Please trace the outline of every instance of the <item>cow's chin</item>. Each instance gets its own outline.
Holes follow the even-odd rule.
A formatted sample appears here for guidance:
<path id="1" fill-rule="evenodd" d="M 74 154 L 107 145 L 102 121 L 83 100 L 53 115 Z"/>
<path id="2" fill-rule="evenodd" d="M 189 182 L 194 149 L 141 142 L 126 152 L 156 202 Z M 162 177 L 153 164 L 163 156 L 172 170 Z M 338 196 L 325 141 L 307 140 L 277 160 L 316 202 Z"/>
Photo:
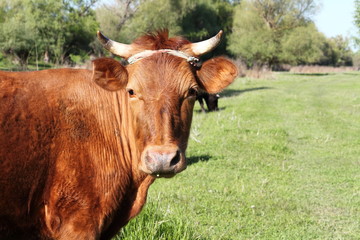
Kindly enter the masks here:
<path id="1" fill-rule="evenodd" d="M 179 173 L 185 170 L 187 166 L 186 165 L 185 163 L 184 166 L 180 169 L 174 172 L 164 173 L 166 172 L 162 173 L 155 173 L 149 174 L 152 176 L 156 178 L 171 178 L 178 174 Z"/>
<path id="2" fill-rule="evenodd" d="M 187 164 L 186 163 L 185 155 L 177 146 L 171 145 L 165 146 L 150 146 L 146 148 L 143 152 L 141 156 L 141 161 L 139 167 L 140 170 L 145 173 L 157 178 L 170 178 L 181 172 L 186 169 Z"/>
<path id="3" fill-rule="evenodd" d="M 173 174 L 170 173 L 168 174 L 151 174 L 152 177 L 159 178 L 171 178 L 175 176 L 177 174 L 175 173 L 171 173 Z"/>
<path id="4" fill-rule="evenodd" d="M 141 171 L 149 175 L 150 175 L 155 178 L 171 178 L 178 174 L 179 173 L 186 169 L 186 164 L 185 167 L 178 171 L 174 172 L 166 172 L 154 173 L 150 172 L 145 169 L 144 170 L 141 166 L 140 169 Z"/>
<path id="5" fill-rule="evenodd" d="M 154 171 L 154 172 L 148 169 L 144 164 L 140 164 L 139 169 L 140 170 L 143 172 L 156 178 L 171 178 L 178 174 L 179 173 L 183 171 L 187 168 L 186 160 L 184 158 L 184 164 L 179 165 L 179 167 L 178 167 L 172 171 Z"/>

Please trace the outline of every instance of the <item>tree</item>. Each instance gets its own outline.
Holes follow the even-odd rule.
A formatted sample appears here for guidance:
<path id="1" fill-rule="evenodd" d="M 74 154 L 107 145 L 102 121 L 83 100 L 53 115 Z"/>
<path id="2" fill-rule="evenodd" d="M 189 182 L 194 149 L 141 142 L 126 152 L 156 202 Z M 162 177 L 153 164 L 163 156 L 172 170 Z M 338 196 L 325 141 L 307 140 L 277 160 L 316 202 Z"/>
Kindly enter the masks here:
<path id="1" fill-rule="evenodd" d="M 146 2 L 146 0 L 115 0 L 111 2 L 106 2 L 97 8 L 96 9 L 96 18 L 100 25 L 100 29 L 108 36 L 113 39 L 117 39 L 118 41 L 127 42 L 132 41 L 122 31 L 124 26 L 129 23 L 129 21 L 133 18 L 135 13 L 139 10 L 140 5 Z"/>
<path id="2" fill-rule="evenodd" d="M 244 0 L 236 7 L 234 19 L 233 33 L 230 38 L 228 48 L 234 55 L 243 59 L 250 66 L 255 64 L 272 66 L 280 63 L 296 61 L 293 59 L 284 59 L 290 53 L 283 53 L 283 51 L 296 50 L 288 45 L 294 41 L 290 41 L 291 33 L 294 29 L 301 27 L 307 27 L 311 22 L 311 17 L 314 13 L 317 7 L 315 0 Z M 282 44 L 287 42 L 287 46 L 284 50 Z M 314 28 L 306 28 L 309 30 L 318 31 Z M 304 28 L 297 31 L 307 29 Z"/>
<path id="3" fill-rule="evenodd" d="M 143 34 L 146 32 L 152 32 L 161 29 L 169 29 L 170 34 L 179 34 L 180 30 L 181 30 L 178 24 L 181 14 L 181 8 L 175 7 L 179 5 L 179 0 L 149 0 L 140 5 L 138 10 L 134 16 L 129 22 L 129 24 L 125 28 L 125 33 L 130 36 L 138 36 Z"/>
<path id="4" fill-rule="evenodd" d="M 355 24 L 358 29 L 358 33 L 360 34 L 360 0 L 355 0 L 355 5 L 354 22 Z M 360 38 L 355 38 L 356 43 L 359 47 L 360 45 Z"/>
<path id="5" fill-rule="evenodd" d="M 127 0 L 116 0 L 116 3 L 106 3 L 96 10 L 97 14 L 97 18 L 104 33 L 110 37 L 119 41 L 127 43 L 131 42 L 134 38 L 147 32 L 152 32 L 161 29 L 168 29 L 171 35 L 182 35 L 192 41 L 199 41 L 214 35 L 221 29 L 226 33 L 230 33 L 232 28 L 233 6 L 239 3 L 238 1 L 224 0 L 201 0 L 197 1 L 191 0 L 139 0 L 135 1 Z M 225 33 L 225 39 L 217 49 L 215 53 L 222 54 L 226 53 L 226 44 L 227 36 Z M 124 11 L 128 6 L 130 14 L 124 15 Z"/>
<path id="6" fill-rule="evenodd" d="M 317 7 L 314 0 L 252 0 L 253 3 L 259 14 L 269 28 L 280 32 L 283 30 L 291 29 L 302 25 L 309 20 L 314 13 Z"/>
<path id="7" fill-rule="evenodd" d="M 341 35 L 337 35 L 337 36 L 330 38 L 329 40 L 333 47 L 333 50 L 335 57 L 332 64 L 335 66 L 351 66 L 352 64 L 352 51 L 350 47 L 350 40 L 349 38 L 345 38 Z"/>
<path id="8" fill-rule="evenodd" d="M 34 25 L 35 25 L 34 19 L 31 18 L 31 10 L 25 7 L 28 1 L 15 0 L 13 1 L 3 1 L 1 4 L 2 14 L 2 22 L 0 26 L 0 48 L 3 53 L 7 54 L 12 55 L 15 61 L 19 62 L 20 65 L 25 65 L 32 50 L 35 49 L 34 33 L 35 31 Z"/>
<path id="9" fill-rule="evenodd" d="M 194 42 L 203 40 L 215 35 L 221 30 L 225 32 L 223 39 L 220 44 L 210 55 L 230 54 L 226 49 L 228 38 L 232 32 L 234 11 L 234 7 L 240 3 L 238 1 L 216 0 L 203 0 L 197 1 L 194 5 L 192 1 L 186 1 L 183 5 L 182 16 L 180 20 L 181 33 L 189 39 L 189 40 Z"/>
<path id="10" fill-rule="evenodd" d="M 235 10 L 235 15 L 233 32 L 229 41 L 229 47 L 230 52 L 246 61 L 249 66 L 260 63 L 269 63 L 275 55 L 277 46 L 275 41 L 274 32 L 268 27 L 266 25 L 253 4 L 247 1 L 243 1 Z"/>
<path id="11" fill-rule="evenodd" d="M 107 36 L 120 42 L 129 43 L 137 37 L 142 34 L 156 30 L 167 28 L 171 30 L 171 33 L 178 34 L 180 29 L 177 24 L 179 17 L 178 10 L 180 9 L 175 7 L 179 0 L 113 0 L 115 1 L 105 3 L 96 9 L 96 14 L 97 20 L 100 24 L 101 29 Z"/>
<path id="12" fill-rule="evenodd" d="M 3 21 L 0 27 L 0 48 L 2 52 L 13 57 L 19 61 L 21 65 L 26 65 L 30 57 L 38 59 L 38 56 L 48 53 L 54 62 L 61 64 L 66 60 L 70 53 L 78 54 L 82 51 L 91 51 L 89 45 L 95 38 L 95 32 L 98 27 L 95 19 L 95 15 L 91 7 L 98 0 L 64 0 L 60 1 L 56 0 L 6 0 L 1 3 L 3 11 L 0 16 L 4 16 L 1 21 Z"/>
<path id="13" fill-rule="evenodd" d="M 305 64 L 313 64 L 319 61 L 323 55 L 322 47 L 326 40 L 325 36 L 317 30 L 314 24 L 308 24 L 308 25 L 295 28 L 287 34 L 281 39 L 281 45 L 282 49 L 281 54 L 279 57 L 280 62 L 284 62 L 289 63 L 294 65 Z"/>

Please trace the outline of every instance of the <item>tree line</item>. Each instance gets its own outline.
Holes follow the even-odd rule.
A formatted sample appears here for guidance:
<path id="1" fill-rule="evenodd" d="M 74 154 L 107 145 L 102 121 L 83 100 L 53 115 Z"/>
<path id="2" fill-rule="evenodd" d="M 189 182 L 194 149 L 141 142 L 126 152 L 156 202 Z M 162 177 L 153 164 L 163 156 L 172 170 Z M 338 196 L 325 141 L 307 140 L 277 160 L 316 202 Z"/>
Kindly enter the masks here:
<path id="1" fill-rule="evenodd" d="M 102 56 L 107 54 L 95 39 L 96 31 L 100 29 L 107 36 L 117 41 L 129 43 L 135 38 L 144 33 L 160 29 L 169 29 L 171 35 L 181 35 L 192 41 L 199 41 L 214 35 L 221 29 L 225 32 L 222 44 L 210 55 L 227 55 L 235 59 L 239 59 L 249 67 L 265 65 L 274 68 L 286 64 L 296 65 L 303 64 L 315 64 L 336 66 L 353 65 L 355 54 L 350 47 L 350 39 L 340 36 L 328 38 L 317 29 L 312 19 L 320 7 L 316 0 L 111 0 L 0 0 L 0 67 L 16 64 L 25 68 L 30 64 L 56 65 L 71 64 L 80 64 L 88 60 L 92 56 Z M 354 19 L 360 29 L 359 1 L 355 0 L 357 9 Z"/>

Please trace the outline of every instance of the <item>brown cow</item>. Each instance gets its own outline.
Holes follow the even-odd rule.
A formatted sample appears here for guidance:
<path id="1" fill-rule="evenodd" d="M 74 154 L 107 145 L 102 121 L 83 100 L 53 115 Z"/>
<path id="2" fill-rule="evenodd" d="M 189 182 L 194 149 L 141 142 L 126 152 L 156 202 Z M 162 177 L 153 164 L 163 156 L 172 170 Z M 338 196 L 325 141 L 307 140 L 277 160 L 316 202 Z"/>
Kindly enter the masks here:
<path id="1" fill-rule="evenodd" d="M 217 93 L 231 83 L 237 74 L 237 69 L 231 62 L 221 57 L 214 58 L 205 62 L 201 67 L 195 67 L 197 57 L 211 50 L 218 44 L 221 34 L 202 42 L 192 43 L 182 38 L 167 38 L 167 31 L 141 37 L 129 45 L 115 42 L 98 33 L 101 43 L 110 51 L 129 60 L 129 64 L 125 66 L 112 59 L 103 58 L 93 61 L 93 70 L 60 69 L 18 73 L 0 72 L 0 239 L 110 239 L 132 218 L 138 214 L 145 202 L 148 189 L 156 177 L 171 177 L 186 168 L 185 152 L 188 140 L 193 108 L 197 90 L 202 89 L 210 93 Z"/>

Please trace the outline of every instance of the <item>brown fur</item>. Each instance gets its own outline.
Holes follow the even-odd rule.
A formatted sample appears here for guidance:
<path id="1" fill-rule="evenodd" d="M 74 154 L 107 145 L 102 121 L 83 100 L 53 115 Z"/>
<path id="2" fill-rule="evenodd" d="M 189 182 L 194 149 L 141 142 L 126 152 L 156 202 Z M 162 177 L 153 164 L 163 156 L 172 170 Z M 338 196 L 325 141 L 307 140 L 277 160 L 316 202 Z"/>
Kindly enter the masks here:
<path id="1" fill-rule="evenodd" d="M 145 160 L 155 151 L 165 155 L 177 148 L 178 162 L 174 168 L 162 176 L 172 176 L 186 167 L 185 154 L 190 128 L 195 96 L 191 95 L 190 89 L 204 88 L 209 91 L 219 92 L 236 78 L 235 71 L 232 63 L 224 59 L 213 60 L 197 72 L 183 59 L 163 53 L 158 53 L 126 67 L 111 59 L 98 59 L 94 61 L 93 71 L 65 69 L 18 73 L 0 72 L 0 239 L 110 239 L 132 218 L 140 212 L 145 202 L 148 188 L 155 179 Z M 162 34 L 151 37 L 145 37 L 136 41 L 137 46 L 152 48 L 186 48 L 188 41 L 176 38 L 167 40 L 167 35 Z"/>
<path id="2" fill-rule="evenodd" d="M 177 37 L 169 38 L 168 35 L 168 31 L 166 30 L 161 30 L 154 34 L 149 34 L 142 36 L 135 40 L 134 41 L 132 45 L 137 46 L 139 50 L 146 50 L 144 49 L 151 50 L 168 49 L 179 50 L 183 50 L 186 45 L 192 43 L 187 40 L 181 37 Z"/>

